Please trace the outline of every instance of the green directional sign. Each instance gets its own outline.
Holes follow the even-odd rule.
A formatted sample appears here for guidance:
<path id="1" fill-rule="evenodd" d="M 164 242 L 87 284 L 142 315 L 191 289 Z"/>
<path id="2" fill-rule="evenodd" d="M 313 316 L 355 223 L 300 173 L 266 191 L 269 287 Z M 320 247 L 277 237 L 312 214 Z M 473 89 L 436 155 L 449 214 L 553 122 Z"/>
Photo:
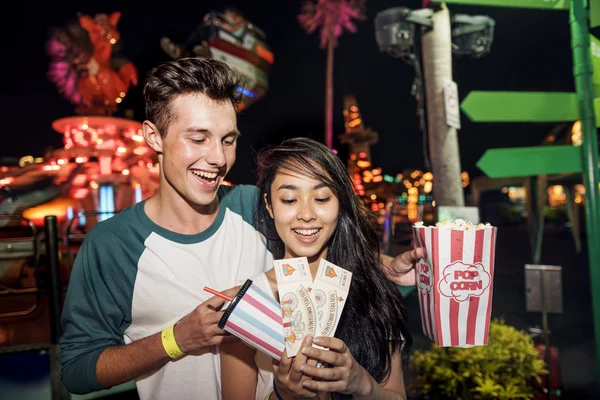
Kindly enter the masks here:
<path id="1" fill-rule="evenodd" d="M 520 177 L 564 173 L 582 173 L 581 148 L 568 145 L 556 145 L 554 146 L 549 146 L 514 148 L 490 149 L 486 151 L 476 164 L 488 177 L 494 178 Z"/>
<path id="2" fill-rule="evenodd" d="M 439 3 L 444 2 L 450 4 L 459 4 L 483 6 L 513 7 L 520 8 L 550 9 L 563 10 L 569 10 L 569 0 L 431 0 L 435 3 Z"/>
<path id="3" fill-rule="evenodd" d="M 473 122 L 566 122 L 578 120 L 580 115 L 578 100 L 575 93 L 548 92 L 520 92 L 498 91 L 471 91 L 460 104 L 462 112 Z M 595 104 L 596 126 L 600 128 L 600 98 L 594 99 Z"/>
<path id="4" fill-rule="evenodd" d="M 576 93 L 532 92 L 479 91 L 471 91 L 461 103 L 461 110 L 474 122 L 557 122 L 574 121 L 579 118 L 579 107 Z"/>
<path id="5" fill-rule="evenodd" d="M 589 36 L 590 40 L 590 48 L 592 67 L 592 83 L 595 94 L 596 97 L 600 97 L 600 40 L 590 34 Z M 598 9 L 599 14 L 600 13 L 600 9 Z"/>
<path id="6" fill-rule="evenodd" d="M 600 26 L 600 0 L 590 0 L 589 6 L 590 20 L 590 28 L 595 28 L 599 26 Z"/>

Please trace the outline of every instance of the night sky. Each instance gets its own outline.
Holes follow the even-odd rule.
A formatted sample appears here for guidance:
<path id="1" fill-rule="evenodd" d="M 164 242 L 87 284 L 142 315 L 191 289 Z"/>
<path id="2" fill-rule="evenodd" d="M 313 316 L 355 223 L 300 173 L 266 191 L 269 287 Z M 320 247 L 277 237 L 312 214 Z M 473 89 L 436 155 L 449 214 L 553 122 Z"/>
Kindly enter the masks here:
<path id="1" fill-rule="evenodd" d="M 26 10 L 4 14 L 3 43 L 6 50 L 3 55 L 2 110 L 2 139 L 0 143 L 0 156 L 41 155 L 46 147 L 62 147 L 62 136 L 51 128 L 52 120 L 74 115 L 74 108 L 46 78 L 48 61 L 44 48 L 50 26 L 62 26 L 79 12 L 90 14 L 121 11 L 120 29 L 124 54 L 136 65 L 142 78 L 151 67 L 169 58 L 160 50 L 159 41 L 162 35 L 181 42 L 210 9 L 222 10 L 223 4 L 232 4 L 243 12 L 264 31 L 275 56 L 269 91 L 264 98 L 242 113 L 239 119 L 239 127 L 243 135 L 238 147 L 238 160 L 229 177 L 234 183 L 254 182 L 254 153 L 266 144 L 276 144 L 286 137 L 309 136 L 322 141 L 324 127 L 325 51 L 319 48 L 318 34 L 307 35 L 296 20 L 303 2 L 294 0 L 204 1 L 190 2 L 162 2 L 160 7 L 143 2 L 59 2 L 40 6 L 24 3 Z M 372 147 L 373 162 L 387 173 L 395 174 L 406 168 L 423 168 L 424 164 L 415 100 L 410 91 L 414 75 L 412 68 L 401 61 L 378 51 L 374 33 L 374 18 L 377 12 L 396 6 L 420 7 L 420 1 L 367 0 L 367 21 L 358 23 L 358 33 L 344 33 L 335 54 L 335 134 L 343 132 L 342 100 L 345 93 L 355 94 L 367 125 L 380 133 L 379 143 Z M 574 91 L 568 12 L 485 7 L 449 6 L 451 12 L 475 15 L 488 15 L 496 20 L 496 31 L 491 53 L 482 59 L 454 58 L 453 76 L 458 85 L 461 99 L 473 90 L 556 91 Z M 481 173 L 474 164 L 487 148 L 538 145 L 553 124 L 494 124 L 472 123 L 463 114 L 459 135 L 462 166 L 474 176 Z M 130 90 L 117 115 L 122 116 L 125 109 L 133 109 L 135 119 L 143 120 L 141 85 Z M 346 145 L 338 145 L 342 155 Z"/>

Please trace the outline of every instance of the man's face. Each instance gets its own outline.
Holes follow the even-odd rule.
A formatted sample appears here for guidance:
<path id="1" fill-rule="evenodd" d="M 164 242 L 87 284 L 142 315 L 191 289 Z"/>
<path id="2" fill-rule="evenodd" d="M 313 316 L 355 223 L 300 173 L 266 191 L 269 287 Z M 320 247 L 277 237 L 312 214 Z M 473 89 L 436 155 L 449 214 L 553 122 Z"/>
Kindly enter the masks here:
<path id="1" fill-rule="evenodd" d="M 199 93 L 178 96 L 172 100 L 172 121 L 162 136 L 156 135 L 156 139 L 160 142 L 158 150 L 161 160 L 161 170 L 164 180 L 161 181 L 161 190 L 169 190 L 172 195 L 181 197 L 195 207 L 211 206 L 216 200 L 217 190 L 234 163 L 236 155 L 236 146 L 238 135 L 236 113 L 233 106 L 229 100 L 215 101 Z"/>

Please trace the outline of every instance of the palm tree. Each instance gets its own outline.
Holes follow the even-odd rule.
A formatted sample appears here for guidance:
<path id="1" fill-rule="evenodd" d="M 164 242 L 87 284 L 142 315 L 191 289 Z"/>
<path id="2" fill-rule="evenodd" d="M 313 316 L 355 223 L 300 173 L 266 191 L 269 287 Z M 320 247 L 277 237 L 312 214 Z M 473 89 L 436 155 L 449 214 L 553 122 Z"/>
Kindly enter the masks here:
<path id="1" fill-rule="evenodd" d="M 302 26 L 309 34 L 320 28 L 320 46 L 327 49 L 326 84 L 325 123 L 325 143 L 331 150 L 333 147 L 333 79 L 334 49 L 337 45 L 337 39 L 346 30 L 352 32 L 356 32 L 356 27 L 353 20 L 362 20 L 365 18 L 364 13 L 364 6 L 365 0 L 316 0 L 315 2 L 309 1 L 303 5 L 301 13 L 297 18 Z"/>

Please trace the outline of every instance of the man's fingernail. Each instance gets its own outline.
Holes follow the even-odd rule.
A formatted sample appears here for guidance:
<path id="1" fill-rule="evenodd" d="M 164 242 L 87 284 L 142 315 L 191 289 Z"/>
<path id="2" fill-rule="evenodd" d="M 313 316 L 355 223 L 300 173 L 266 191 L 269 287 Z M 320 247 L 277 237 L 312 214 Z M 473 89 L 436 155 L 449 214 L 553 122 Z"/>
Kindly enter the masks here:
<path id="1" fill-rule="evenodd" d="M 312 335 L 308 334 L 307 334 L 304 339 L 304 344 L 309 344 L 311 343 L 313 338 L 312 339 Z"/>
<path id="2" fill-rule="evenodd" d="M 313 341 L 315 344 L 319 344 L 323 342 L 323 339 L 320 337 L 315 337 L 313 340 Z"/>

